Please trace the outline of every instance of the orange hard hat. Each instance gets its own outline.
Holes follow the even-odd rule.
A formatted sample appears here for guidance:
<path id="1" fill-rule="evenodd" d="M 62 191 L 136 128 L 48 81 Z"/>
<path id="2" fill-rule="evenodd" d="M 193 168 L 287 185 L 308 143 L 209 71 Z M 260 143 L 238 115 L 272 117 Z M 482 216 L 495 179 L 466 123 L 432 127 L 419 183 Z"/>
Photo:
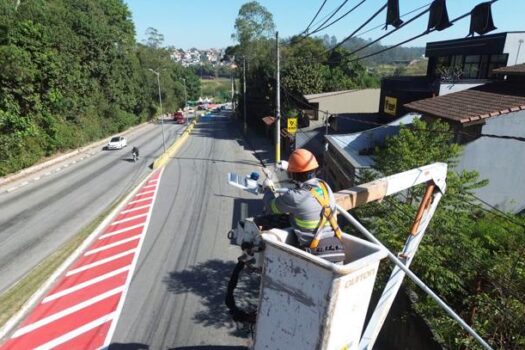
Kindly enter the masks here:
<path id="1" fill-rule="evenodd" d="M 293 173 L 300 173 L 310 171 L 318 168 L 319 166 L 317 161 L 314 155 L 309 151 L 305 149 L 296 149 L 290 156 L 288 162 L 288 166 L 287 171 Z"/>

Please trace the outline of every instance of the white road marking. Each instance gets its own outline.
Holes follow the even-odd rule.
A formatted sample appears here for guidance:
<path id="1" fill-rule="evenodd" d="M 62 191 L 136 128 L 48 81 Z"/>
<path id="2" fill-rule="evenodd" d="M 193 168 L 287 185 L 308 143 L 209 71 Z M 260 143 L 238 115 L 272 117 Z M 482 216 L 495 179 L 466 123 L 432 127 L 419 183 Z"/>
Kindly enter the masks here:
<path id="1" fill-rule="evenodd" d="M 74 274 L 91 269 L 91 268 L 99 266 L 104 264 L 118 259 L 128 255 L 133 254 L 136 250 L 136 248 L 127 251 L 110 256 L 106 258 L 95 261 L 89 264 L 84 265 L 75 269 L 71 270 L 66 273 L 66 277 L 68 277 Z"/>
<path id="2" fill-rule="evenodd" d="M 153 185 L 145 186 L 142 188 L 143 190 L 149 188 L 155 188 L 158 186 L 155 184 Z"/>
<path id="3" fill-rule="evenodd" d="M 126 218 L 121 220 L 115 221 L 110 224 L 110 226 L 118 225 L 119 224 L 133 220 L 138 218 L 143 217 L 148 215 L 148 213 L 145 213 L 141 214 Z"/>
<path id="4" fill-rule="evenodd" d="M 117 275 L 123 272 L 130 270 L 131 265 L 130 265 L 114 270 L 102 275 L 96 277 L 92 279 L 78 284 L 66 289 L 60 291 L 54 294 L 50 295 L 43 299 L 42 304 L 52 301 L 61 297 L 82 289 L 99 282 Z"/>
<path id="5" fill-rule="evenodd" d="M 145 198 L 144 198 L 137 200 L 129 202 L 128 204 L 132 204 L 137 203 L 143 201 L 149 200 L 153 198 L 153 196 Z"/>
<path id="6" fill-rule="evenodd" d="M 97 296 L 70 307 L 51 315 L 37 321 L 31 324 L 21 328 L 15 332 L 12 338 L 17 338 L 21 336 L 53 322 L 68 315 L 72 314 L 80 310 L 112 296 L 120 293 L 124 291 L 125 287 L 121 286 L 114 289 L 101 294 Z"/>
<path id="7" fill-rule="evenodd" d="M 84 256 L 88 256 L 96 253 L 102 251 L 124 244 L 131 241 L 139 239 L 142 235 L 142 233 L 138 235 L 137 235 L 115 242 L 105 245 L 95 249 L 89 251 L 84 254 Z"/>
<path id="8" fill-rule="evenodd" d="M 99 240 L 103 239 L 119 234 L 130 231 L 131 230 L 139 227 L 144 226 L 144 223 L 140 223 L 142 224 L 139 224 L 127 227 L 122 229 L 107 233 L 103 235 L 102 235 L 98 238 Z"/>
<path id="9" fill-rule="evenodd" d="M 155 191 L 155 189 L 146 191 L 140 192 L 138 192 L 137 195 L 142 195 L 152 193 L 156 192 Z"/>
<path id="10" fill-rule="evenodd" d="M 120 214 L 122 214 L 130 212 L 137 210 L 146 208 L 150 207 L 150 204 L 147 205 L 139 206 L 129 209 L 121 211 Z"/>
<path id="11" fill-rule="evenodd" d="M 55 339 L 36 348 L 33 350 L 46 350 L 55 348 L 57 346 L 77 337 L 82 334 L 91 330 L 113 319 L 115 315 L 115 311 L 111 313 L 106 315 L 98 319 L 84 325 Z"/>

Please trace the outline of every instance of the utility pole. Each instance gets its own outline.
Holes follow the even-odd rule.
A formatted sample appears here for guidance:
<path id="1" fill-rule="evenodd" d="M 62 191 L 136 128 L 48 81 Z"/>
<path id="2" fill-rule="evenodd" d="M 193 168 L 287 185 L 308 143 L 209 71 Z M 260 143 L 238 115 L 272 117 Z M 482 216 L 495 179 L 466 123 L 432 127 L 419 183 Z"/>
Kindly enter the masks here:
<path id="1" fill-rule="evenodd" d="M 243 104 L 243 129 L 245 135 L 247 131 L 246 111 L 246 59 L 247 58 L 243 57 Z"/>
<path id="2" fill-rule="evenodd" d="M 279 163 L 281 159 L 280 152 L 280 121 L 281 117 L 280 108 L 280 61 L 279 46 L 279 42 L 278 31 L 276 31 L 276 54 L 277 58 L 276 81 L 276 112 L 275 135 L 275 164 Z"/>
<path id="3" fill-rule="evenodd" d="M 164 118 L 162 108 L 161 88 L 160 87 L 160 73 L 150 68 L 148 68 L 149 70 L 157 76 L 158 88 L 159 104 L 160 108 L 161 122 L 162 138 L 163 142 L 163 149 L 165 153 L 166 151 L 165 143 L 164 128 L 164 124 L 163 122 Z"/>

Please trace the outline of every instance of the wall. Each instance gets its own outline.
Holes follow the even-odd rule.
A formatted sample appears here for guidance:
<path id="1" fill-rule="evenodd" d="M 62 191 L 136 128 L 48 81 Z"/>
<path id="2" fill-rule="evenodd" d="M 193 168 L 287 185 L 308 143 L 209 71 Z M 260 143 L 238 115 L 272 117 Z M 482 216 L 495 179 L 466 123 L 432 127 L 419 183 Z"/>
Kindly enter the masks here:
<path id="1" fill-rule="evenodd" d="M 489 180 L 489 185 L 476 191 L 477 196 L 500 209 L 515 213 L 525 209 L 525 188 L 524 183 L 525 175 L 525 142 L 503 139 L 482 137 L 466 145 L 458 166 L 459 170 L 477 170 L 480 174 L 480 178 Z M 525 133 L 525 110 L 512 113 L 489 119 L 482 129 L 482 133 L 489 134 L 517 136 L 523 137 Z"/>
<path id="2" fill-rule="evenodd" d="M 505 42 L 504 52 L 509 54 L 508 59 L 507 66 L 511 66 L 516 64 L 525 63 L 525 33 L 507 33 L 507 37 Z M 524 40 L 523 41 L 520 46 L 520 40 Z"/>
<path id="3" fill-rule="evenodd" d="M 486 81 L 481 81 L 483 82 L 475 83 L 460 83 L 462 82 L 454 83 L 441 83 L 439 89 L 439 96 L 446 95 L 452 93 L 457 92 L 475 87 L 486 83 Z"/>
<path id="4" fill-rule="evenodd" d="M 365 89 L 361 90 L 357 90 L 339 91 L 327 93 L 308 95 L 305 96 L 309 103 L 318 103 L 318 109 L 322 111 L 327 111 L 331 114 L 348 113 L 374 113 L 378 111 L 380 89 Z"/>

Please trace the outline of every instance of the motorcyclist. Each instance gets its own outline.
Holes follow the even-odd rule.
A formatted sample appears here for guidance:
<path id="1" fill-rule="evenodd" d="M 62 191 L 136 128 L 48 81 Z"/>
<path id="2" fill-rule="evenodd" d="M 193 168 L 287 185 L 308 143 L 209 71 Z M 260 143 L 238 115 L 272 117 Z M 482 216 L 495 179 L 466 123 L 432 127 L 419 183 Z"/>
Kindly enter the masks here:
<path id="1" fill-rule="evenodd" d="M 134 159 L 136 158 L 137 160 L 139 157 L 139 151 L 138 147 L 134 146 L 132 149 L 132 152 L 131 152 Z"/>
<path id="2" fill-rule="evenodd" d="M 317 161 L 312 153 L 305 149 L 297 149 L 291 155 L 288 162 L 288 174 L 296 186 L 276 198 L 273 191 L 274 185 L 268 177 L 263 184 L 264 192 L 263 200 L 267 209 L 273 214 L 289 214 L 289 222 L 292 226 L 296 235 L 299 247 L 315 255 L 335 263 L 342 263 L 345 257 L 341 235 L 341 231 L 337 224 L 335 201 L 334 195 L 328 185 L 322 180 L 316 178 L 315 172 L 318 167 Z M 264 225 L 264 216 L 256 219 L 256 223 Z"/>

